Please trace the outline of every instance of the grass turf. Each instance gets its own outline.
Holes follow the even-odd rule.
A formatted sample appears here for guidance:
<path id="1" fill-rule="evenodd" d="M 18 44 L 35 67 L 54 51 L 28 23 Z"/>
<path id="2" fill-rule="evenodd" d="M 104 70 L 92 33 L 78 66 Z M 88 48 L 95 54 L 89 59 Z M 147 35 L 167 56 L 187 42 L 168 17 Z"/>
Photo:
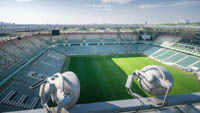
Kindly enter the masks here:
<path id="1" fill-rule="evenodd" d="M 75 72 L 78 76 L 80 81 L 81 87 L 81 92 L 79 100 L 78 104 L 79 103 L 83 103 L 98 102 L 103 101 L 116 100 L 132 98 L 132 97 L 128 95 L 125 86 L 127 75 L 129 75 L 134 71 L 137 69 L 141 69 L 146 66 L 149 65 L 159 65 L 164 67 L 172 73 L 175 82 L 173 90 L 170 93 L 170 95 L 175 94 L 180 94 L 187 93 L 196 92 L 200 91 L 200 84 L 195 76 L 194 76 L 190 73 L 183 72 L 183 71 L 174 67 L 167 65 L 165 65 L 154 60 L 144 56 L 140 54 L 136 54 L 132 55 L 120 55 L 98 56 L 76 56 L 70 57 L 70 62 L 66 63 L 66 61 L 62 71 L 67 71 L 67 70 Z M 147 94 L 140 89 L 136 83 L 133 87 L 136 92 L 143 96 L 152 96 L 148 94 Z"/>

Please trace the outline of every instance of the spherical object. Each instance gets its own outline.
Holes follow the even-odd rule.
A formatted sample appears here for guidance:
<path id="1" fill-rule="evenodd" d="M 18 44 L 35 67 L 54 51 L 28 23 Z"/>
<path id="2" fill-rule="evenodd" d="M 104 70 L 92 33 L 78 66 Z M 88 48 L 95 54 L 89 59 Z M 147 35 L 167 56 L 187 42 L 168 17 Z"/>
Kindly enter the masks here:
<path id="1" fill-rule="evenodd" d="M 142 69 L 143 70 L 136 71 L 136 76 L 137 74 L 139 83 L 143 90 L 152 95 L 157 96 L 165 95 L 166 92 L 169 87 L 169 93 L 172 88 L 173 88 L 174 82 L 173 78 L 169 71 L 168 71 L 164 68 L 160 66 L 152 65 L 148 66 L 147 66 Z"/>
<path id="2" fill-rule="evenodd" d="M 76 104 L 79 98 L 80 92 L 80 83 L 78 78 L 75 73 L 69 71 L 67 72 L 66 72 L 62 74 L 64 81 L 64 93 L 69 95 L 69 97 L 67 97 L 70 102 L 66 104 L 63 105 L 64 108 L 67 109 L 71 107 Z"/>
<path id="3" fill-rule="evenodd" d="M 47 78 L 45 81 L 35 83 L 41 85 L 40 88 L 39 96 L 41 97 L 41 103 L 44 108 L 48 110 L 46 111 L 50 111 L 46 102 L 46 97 L 50 95 L 53 102 L 56 102 L 58 106 L 58 111 L 59 113 L 62 108 L 68 109 L 75 105 L 79 98 L 80 92 L 80 83 L 78 78 L 75 73 L 69 71 L 62 74 L 61 73 L 57 73 L 52 76 Z"/>
<path id="4" fill-rule="evenodd" d="M 79 98 L 80 92 L 80 83 L 78 78 L 75 73 L 69 71 L 64 73 L 63 74 L 59 73 L 54 74 L 53 76 L 48 78 L 48 82 L 45 84 L 45 88 L 44 90 L 46 94 L 51 94 L 51 98 L 53 102 L 54 101 L 58 104 L 62 106 L 62 107 L 66 109 L 70 108 L 74 105 L 75 105 Z"/>

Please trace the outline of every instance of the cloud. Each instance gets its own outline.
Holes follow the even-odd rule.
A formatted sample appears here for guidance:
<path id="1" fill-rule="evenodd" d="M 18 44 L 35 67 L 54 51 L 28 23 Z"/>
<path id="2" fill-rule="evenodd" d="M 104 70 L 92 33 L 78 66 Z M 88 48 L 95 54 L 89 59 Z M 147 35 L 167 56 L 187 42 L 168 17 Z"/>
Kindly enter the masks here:
<path id="1" fill-rule="evenodd" d="M 183 7 L 190 6 L 199 5 L 200 4 L 200 0 L 193 0 L 189 1 L 185 1 L 177 2 L 169 4 L 143 4 L 138 6 L 138 8 L 162 8 L 167 7 L 165 8 L 176 7 Z"/>
<path id="2" fill-rule="evenodd" d="M 16 0 L 16 2 L 31 2 L 33 0 Z"/>
<path id="3" fill-rule="evenodd" d="M 159 4 L 142 4 L 144 5 L 139 5 L 138 8 L 154 8 L 165 7 L 163 5 Z"/>
<path id="4" fill-rule="evenodd" d="M 126 4 L 132 1 L 133 0 L 101 0 L 102 3 L 111 3 L 122 4 L 120 5 L 125 4 Z"/>
<path id="5" fill-rule="evenodd" d="M 169 5 L 169 7 L 178 7 L 191 6 L 200 4 L 200 1 L 198 0 L 194 0 L 196 1 L 187 1 L 179 2 L 172 4 Z"/>
<path id="6" fill-rule="evenodd" d="M 85 6 L 96 10 L 97 11 L 111 11 L 112 9 L 112 5 L 110 4 L 86 4 Z"/>

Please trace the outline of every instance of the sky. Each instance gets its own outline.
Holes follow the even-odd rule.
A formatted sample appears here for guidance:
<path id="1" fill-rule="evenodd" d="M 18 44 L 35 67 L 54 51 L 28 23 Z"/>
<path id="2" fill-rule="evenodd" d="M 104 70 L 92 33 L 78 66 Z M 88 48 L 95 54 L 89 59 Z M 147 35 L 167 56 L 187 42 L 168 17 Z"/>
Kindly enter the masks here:
<path id="1" fill-rule="evenodd" d="M 6 22 L 20 24 L 142 24 L 146 21 L 151 24 L 164 23 L 169 23 L 176 22 L 182 20 L 188 20 L 194 22 L 200 21 L 200 0 L 0 0 L 0 22 Z"/>

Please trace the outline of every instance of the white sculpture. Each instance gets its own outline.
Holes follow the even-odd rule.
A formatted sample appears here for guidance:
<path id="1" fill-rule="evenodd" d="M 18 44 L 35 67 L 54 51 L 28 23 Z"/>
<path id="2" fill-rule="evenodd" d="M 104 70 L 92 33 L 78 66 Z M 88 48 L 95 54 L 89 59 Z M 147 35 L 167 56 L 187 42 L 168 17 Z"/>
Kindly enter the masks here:
<path id="1" fill-rule="evenodd" d="M 166 98 L 168 94 L 171 90 L 173 88 L 174 82 L 173 78 L 170 73 L 165 69 L 162 67 L 154 65 L 144 67 L 142 70 L 136 70 L 132 75 L 128 76 L 128 78 L 126 84 L 126 88 L 128 88 L 128 93 L 133 96 L 137 98 L 143 98 L 143 97 L 133 92 L 131 88 L 132 88 L 132 86 L 134 79 L 138 78 L 138 81 L 141 88 L 148 93 L 152 95 L 159 96 L 165 95 L 163 101 L 160 100 L 160 102 L 155 104 L 155 106 L 163 106 L 165 103 Z"/>
<path id="2" fill-rule="evenodd" d="M 39 82 L 33 85 L 31 88 L 34 88 L 40 86 L 40 90 L 39 95 L 41 98 L 41 105 L 46 109 L 48 113 L 50 113 L 52 112 L 47 104 L 46 98 L 49 96 L 51 96 L 52 101 L 57 103 L 58 107 L 57 108 L 57 113 L 61 113 L 62 108 L 65 108 L 66 110 L 70 108 L 74 105 L 75 105 L 79 98 L 80 92 L 80 83 L 78 77 L 74 74 L 76 73 L 70 72 L 66 72 L 62 74 L 58 73 L 55 74 L 51 77 L 49 77 L 45 80 Z"/>

